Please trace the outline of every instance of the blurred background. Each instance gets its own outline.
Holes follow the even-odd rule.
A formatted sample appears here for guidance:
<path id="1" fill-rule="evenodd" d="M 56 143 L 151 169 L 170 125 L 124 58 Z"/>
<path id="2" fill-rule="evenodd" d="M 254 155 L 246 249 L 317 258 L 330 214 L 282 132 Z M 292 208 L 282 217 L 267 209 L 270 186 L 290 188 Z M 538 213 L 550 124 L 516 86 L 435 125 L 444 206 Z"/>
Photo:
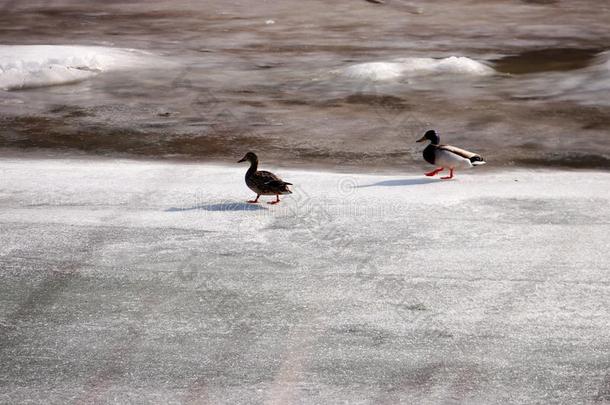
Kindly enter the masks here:
<path id="1" fill-rule="evenodd" d="M 610 169 L 610 53 L 610 3 L 593 0 L 472 0 L 418 1 L 386 0 L 382 4 L 363 0 L 201 1 L 2 1 L 0 5 L 0 148 L 1 154 L 94 155 L 233 163 L 249 149 L 258 152 L 263 161 L 282 166 L 377 172 L 423 168 L 420 156 L 421 145 L 414 142 L 425 129 L 435 128 L 444 141 L 480 152 L 490 164 L 488 169 L 516 166 Z M 62 47 L 29 48 L 22 45 L 53 45 Z"/>

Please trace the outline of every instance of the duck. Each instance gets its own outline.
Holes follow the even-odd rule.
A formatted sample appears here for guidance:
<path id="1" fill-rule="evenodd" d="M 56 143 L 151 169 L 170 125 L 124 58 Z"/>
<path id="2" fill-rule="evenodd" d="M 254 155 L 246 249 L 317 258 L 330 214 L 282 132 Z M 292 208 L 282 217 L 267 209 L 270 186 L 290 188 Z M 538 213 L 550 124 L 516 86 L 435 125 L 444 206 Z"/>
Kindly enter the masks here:
<path id="1" fill-rule="evenodd" d="M 423 151 L 423 157 L 429 163 L 439 167 L 425 174 L 428 177 L 434 176 L 446 169 L 450 170 L 449 176 L 441 177 L 442 180 L 454 178 L 454 170 L 459 169 L 465 169 L 486 164 L 485 160 L 478 154 L 453 146 L 440 144 L 440 137 L 435 130 L 428 130 L 417 142 L 422 142 L 429 140 L 430 142 Z"/>
<path id="2" fill-rule="evenodd" d="M 258 203 L 258 200 L 261 195 L 276 195 L 276 200 L 267 203 L 269 204 L 277 204 L 280 202 L 279 195 L 292 194 L 292 191 L 287 187 L 294 184 L 283 181 L 274 174 L 268 171 L 258 171 L 258 156 L 253 152 L 247 152 L 243 158 L 238 161 L 238 163 L 246 161 L 250 161 L 250 166 L 246 173 L 245 178 L 246 185 L 257 194 L 255 200 L 248 200 L 247 203 Z"/>

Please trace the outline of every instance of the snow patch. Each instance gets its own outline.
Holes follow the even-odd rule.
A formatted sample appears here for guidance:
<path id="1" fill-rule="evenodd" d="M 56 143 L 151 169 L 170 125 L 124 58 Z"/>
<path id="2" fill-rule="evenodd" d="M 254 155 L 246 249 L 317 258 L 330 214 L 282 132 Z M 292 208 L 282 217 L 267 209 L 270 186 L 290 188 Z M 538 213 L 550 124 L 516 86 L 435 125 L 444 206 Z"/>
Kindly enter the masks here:
<path id="1" fill-rule="evenodd" d="M 431 58 L 418 58 L 414 57 L 398 59 L 390 62 L 372 62 L 357 64 L 348 67 L 338 72 L 343 76 L 354 79 L 382 81 L 399 79 L 404 76 L 427 75 L 431 74 L 485 76 L 493 74 L 495 70 L 489 66 L 481 62 L 465 57 L 461 57 L 451 56 L 451 57 L 439 59 Z"/>
<path id="2" fill-rule="evenodd" d="M 66 84 L 82 81 L 97 75 L 102 72 L 133 67 L 143 64 L 143 59 L 146 53 L 130 49 L 88 46 L 25 45 L 0 45 L 0 89 L 10 90 Z"/>

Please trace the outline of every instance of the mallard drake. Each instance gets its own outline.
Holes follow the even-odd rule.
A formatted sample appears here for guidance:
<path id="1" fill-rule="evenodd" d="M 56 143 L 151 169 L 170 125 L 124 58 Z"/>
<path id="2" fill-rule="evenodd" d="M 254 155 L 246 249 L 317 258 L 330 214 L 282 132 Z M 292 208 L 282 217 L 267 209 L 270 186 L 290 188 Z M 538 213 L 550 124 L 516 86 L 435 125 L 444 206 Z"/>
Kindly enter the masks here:
<path id="1" fill-rule="evenodd" d="M 428 140 L 431 142 L 423 151 L 423 157 L 429 163 L 440 167 L 430 172 L 424 174 L 427 176 L 434 176 L 445 169 L 451 170 L 449 176 L 442 177 L 442 179 L 449 179 L 453 178 L 454 169 L 463 169 L 486 164 L 482 157 L 475 153 L 467 151 L 463 149 L 448 145 L 440 145 L 440 138 L 435 130 L 428 130 L 423 137 L 415 142 L 422 142 Z"/>
<path id="2" fill-rule="evenodd" d="M 252 152 L 248 152 L 238 163 L 246 161 L 250 161 L 250 167 L 246 173 L 245 177 L 245 181 L 248 187 L 257 194 L 256 199 L 247 201 L 250 203 L 257 203 L 260 196 L 263 195 L 276 195 L 276 200 L 268 203 L 271 204 L 276 204 L 280 202 L 279 195 L 289 194 L 293 193 L 287 187 L 293 183 L 285 182 L 271 172 L 265 171 L 258 171 L 258 158 L 256 154 Z"/>

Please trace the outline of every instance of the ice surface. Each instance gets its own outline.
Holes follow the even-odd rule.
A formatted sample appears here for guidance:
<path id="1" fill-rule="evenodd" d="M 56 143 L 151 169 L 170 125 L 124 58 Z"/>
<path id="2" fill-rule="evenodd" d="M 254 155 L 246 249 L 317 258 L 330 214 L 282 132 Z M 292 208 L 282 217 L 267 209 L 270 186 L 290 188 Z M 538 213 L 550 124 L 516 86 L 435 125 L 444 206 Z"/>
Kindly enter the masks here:
<path id="1" fill-rule="evenodd" d="M 549 100 L 571 101 L 583 105 L 605 107 L 610 106 L 610 52 L 599 52 L 588 66 L 574 70 L 554 72 L 535 73 L 519 78 L 512 76 L 509 91 L 518 98 L 529 98 L 534 96 Z"/>
<path id="2" fill-rule="evenodd" d="M 479 76 L 494 74 L 494 69 L 485 64 L 466 57 L 460 57 L 452 56 L 450 57 L 438 59 L 413 57 L 398 59 L 394 61 L 386 61 L 362 63 L 350 66 L 338 72 L 343 76 L 354 79 L 369 80 L 379 80 L 379 81 L 396 79 L 407 76 L 422 75 L 455 75 L 457 74 Z"/>
<path id="3" fill-rule="evenodd" d="M 142 64 L 143 52 L 127 49 L 87 46 L 31 45 L 0 45 L 0 89 L 9 90 L 24 88 L 39 87 L 77 82 L 94 76 L 100 72 L 116 69 L 123 69 L 132 66 Z"/>
<path id="4" fill-rule="evenodd" d="M 591 66 L 577 73 L 572 77 L 562 78 L 557 87 L 564 92 L 564 99 L 570 99 L 584 104 L 595 105 L 610 105 L 610 97 L 608 97 L 610 90 L 610 52 L 602 52 L 598 57 L 595 63 Z"/>
<path id="5" fill-rule="evenodd" d="M 34 160 L 2 158 L 0 162 L 0 354 L 0 403 L 296 403 L 456 403 L 479 404 L 508 403 L 596 403 L 610 397 L 608 362 L 610 355 L 610 282 L 608 249 L 610 229 L 610 173 L 581 171 L 492 171 L 483 166 L 445 182 L 410 173 L 382 176 L 296 171 L 265 166 L 296 186 L 279 206 L 244 204 L 252 195 L 243 182 L 245 166 L 134 162 L 121 160 Z"/>

